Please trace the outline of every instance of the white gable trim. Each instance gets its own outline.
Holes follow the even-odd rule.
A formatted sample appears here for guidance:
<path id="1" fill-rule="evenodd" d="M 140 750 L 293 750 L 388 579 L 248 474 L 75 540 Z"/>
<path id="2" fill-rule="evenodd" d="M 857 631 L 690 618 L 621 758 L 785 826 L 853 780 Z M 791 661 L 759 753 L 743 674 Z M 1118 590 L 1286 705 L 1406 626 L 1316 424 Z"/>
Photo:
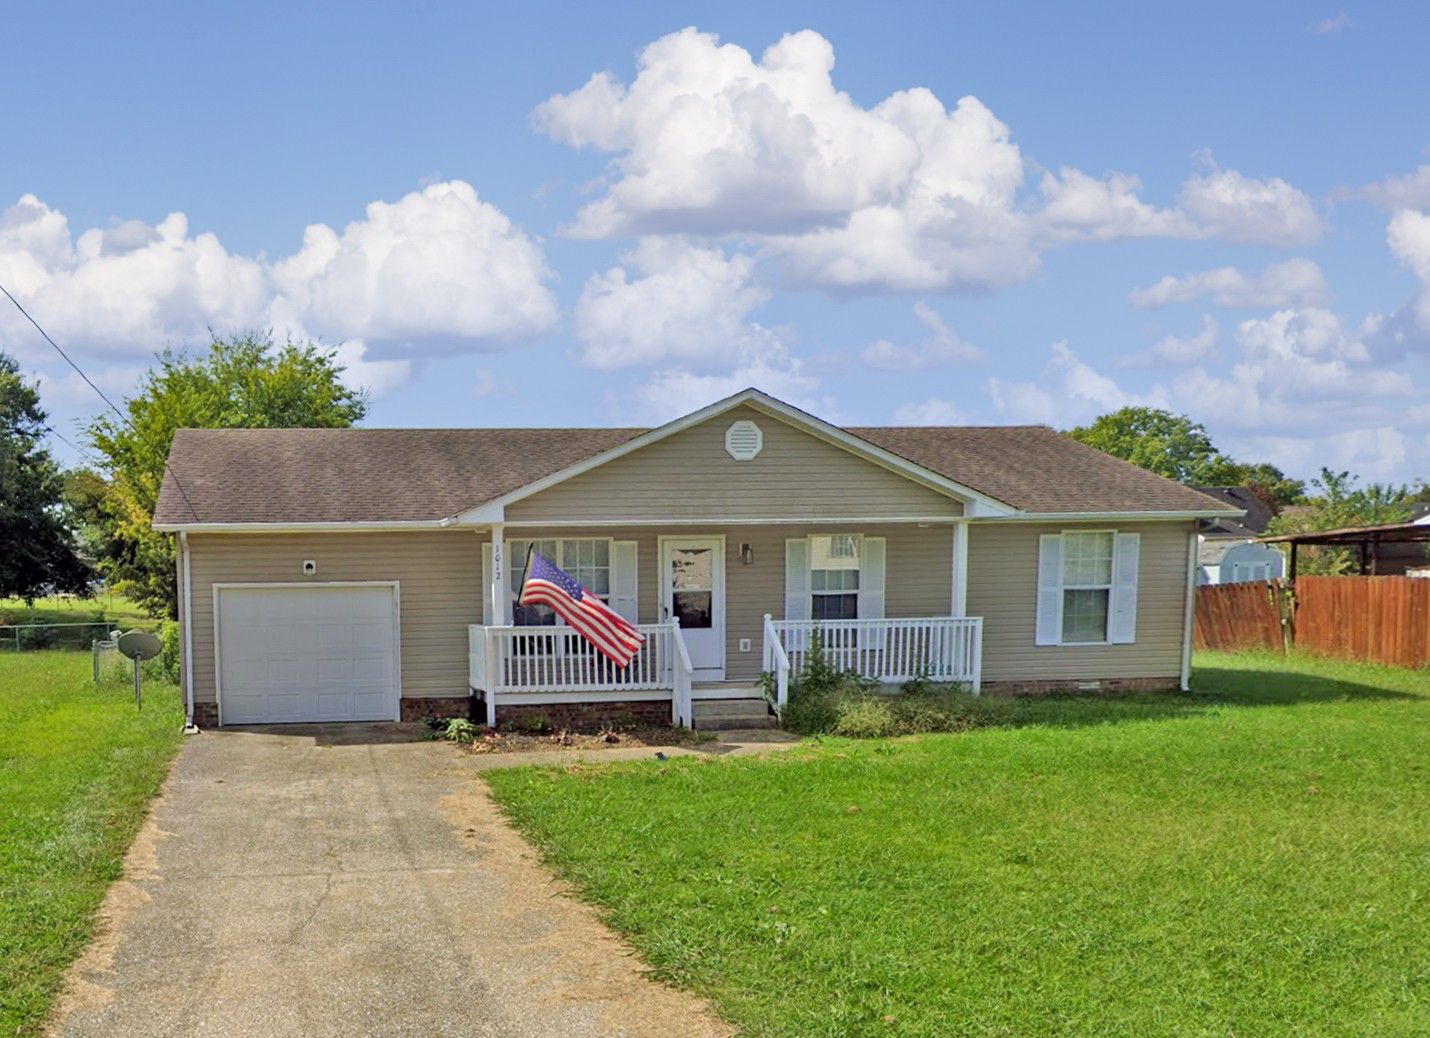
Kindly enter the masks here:
<path id="1" fill-rule="evenodd" d="M 465 525 L 504 521 L 506 505 L 521 500 L 739 407 L 746 405 L 889 470 L 963 502 L 967 516 L 1011 516 L 1017 514 L 1016 508 L 923 467 L 754 389 L 750 388 L 634 438 L 608 450 L 453 517 L 449 522 Z"/>

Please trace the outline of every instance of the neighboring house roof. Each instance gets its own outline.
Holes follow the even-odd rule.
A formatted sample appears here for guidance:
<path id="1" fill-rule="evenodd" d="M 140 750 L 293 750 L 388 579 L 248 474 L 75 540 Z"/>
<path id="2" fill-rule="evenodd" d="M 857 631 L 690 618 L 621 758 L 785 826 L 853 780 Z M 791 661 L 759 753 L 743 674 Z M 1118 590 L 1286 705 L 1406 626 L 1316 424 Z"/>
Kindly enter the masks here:
<path id="1" fill-rule="evenodd" d="M 1264 532 L 1273 517 L 1271 509 L 1246 486 L 1200 486 L 1193 489 L 1214 498 L 1230 507 L 1244 510 L 1246 514 L 1240 518 L 1222 518 L 1212 521 L 1203 533 L 1208 538 L 1226 537 L 1236 539 L 1246 539 Z"/>
<path id="2" fill-rule="evenodd" d="M 429 523 L 448 519 L 570 469 L 597 462 L 637 438 L 658 438 L 665 429 L 685 428 L 684 419 L 658 429 L 266 429 L 180 430 L 175 436 L 154 522 L 160 527 L 262 523 Z M 909 463 L 910 475 L 922 469 L 1026 513 L 1217 513 L 1228 506 L 1041 426 L 1014 427 L 894 427 L 850 428 L 837 431 Z M 697 414 L 713 415 L 746 402 L 816 432 L 834 427 L 749 389 Z"/>

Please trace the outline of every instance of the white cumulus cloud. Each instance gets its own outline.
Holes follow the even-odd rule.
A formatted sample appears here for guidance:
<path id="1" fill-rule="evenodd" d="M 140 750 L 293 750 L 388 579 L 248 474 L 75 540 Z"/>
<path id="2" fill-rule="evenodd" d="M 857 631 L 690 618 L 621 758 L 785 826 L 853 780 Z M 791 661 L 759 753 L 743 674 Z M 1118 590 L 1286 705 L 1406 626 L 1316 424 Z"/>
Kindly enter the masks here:
<path id="1" fill-rule="evenodd" d="M 1099 415 L 1128 406 L 1167 406 L 1167 393 L 1159 385 L 1144 395 L 1124 390 L 1114 379 L 1097 371 L 1081 360 L 1064 340 L 1053 344 L 1050 357 L 1036 381 L 1012 381 L 994 377 L 985 382 L 984 391 L 999 414 L 1012 422 L 1030 424 L 1046 424 L 1062 428 L 1088 421 Z"/>
<path id="2" fill-rule="evenodd" d="M 1038 271 L 1041 250 L 1071 242 L 1148 237 L 1208 238 L 1276 245 L 1316 240 L 1321 226 L 1306 196 L 1280 179 L 1261 180 L 1222 170 L 1186 181 L 1177 207 L 1162 208 L 1143 200 L 1137 177 L 1117 172 L 1098 178 L 1068 167 L 1041 179 L 1041 208 L 1022 196 L 1024 159 L 1009 130 L 977 97 L 964 96 L 950 106 L 925 87 L 906 88 L 867 108 L 834 86 L 834 49 L 824 37 L 808 30 L 785 36 L 760 56 L 688 28 L 658 39 L 640 53 L 635 78 L 628 84 L 603 71 L 572 92 L 553 96 L 533 111 L 534 126 L 557 141 L 614 155 L 600 195 L 580 210 L 570 233 L 591 239 L 681 234 L 738 238 L 770 260 L 784 283 L 850 295 L 882 291 L 988 293 L 1022 282 Z"/>
<path id="3" fill-rule="evenodd" d="M 1320 267 L 1309 259 L 1298 258 L 1268 265 L 1259 276 L 1250 277 L 1234 267 L 1225 267 L 1176 277 L 1168 275 L 1151 287 L 1134 289 L 1129 295 L 1130 304 L 1139 308 L 1153 308 L 1179 303 L 1191 303 L 1208 297 L 1215 306 L 1227 308 L 1267 308 L 1323 306 L 1331 300 L 1331 293 Z"/>
<path id="4" fill-rule="evenodd" d="M 758 282 L 755 259 L 739 253 L 728 257 L 720 249 L 696 246 L 680 238 L 644 238 L 633 252 L 622 257 L 622 265 L 589 278 L 575 309 L 575 331 L 584 344 L 581 360 L 586 366 L 607 371 L 633 367 L 668 367 L 677 364 L 696 371 L 728 370 L 770 349 L 778 340 L 774 332 L 746 319 L 769 301 L 770 292 Z"/>
<path id="5" fill-rule="evenodd" d="M 917 372 L 952 366 L 977 363 L 985 359 L 983 351 L 961 339 L 944 321 L 938 313 L 923 302 L 915 303 L 915 315 L 928 331 L 928 336 L 915 346 L 900 346 L 885 340 L 879 340 L 864 349 L 860 357 L 865 366 L 875 370 L 890 372 Z"/>
<path id="6" fill-rule="evenodd" d="M 544 334 L 556 323 L 556 301 L 544 282 L 551 276 L 540 247 L 464 182 L 435 184 L 392 203 L 376 202 L 341 234 L 321 224 L 307 228 L 299 253 L 275 261 L 230 253 L 213 233 L 191 234 L 186 215 L 174 212 L 153 227 L 133 220 L 73 235 L 63 214 L 28 194 L 0 215 L 0 278 L 58 341 L 87 357 L 139 358 L 163 347 L 207 342 L 209 328 L 222 335 L 251 328 L 273 328 L 278 335 L 352 341 L 341 354 L 375 391 L 405 377 L 406 368 L 368 357 L 376 348 L 410 347 L 412 353 L 503 348 Z M 12 341 L 24 339 L 18 313 L 0 313 L 0 334 Z"/>
<path id="7" fill-rule="evenodd" d="M 1220 328 L 1218 322 L 1209 315 L 1204 315 L 1199 331 L 1189 336 L 1167 335 L 1154 344 L 1148 351 L 1122 358 L 1120 362 L 1123 367 L 1140 367 L 1164 365 L 1182 366 L 1209 362 L 1217 359 L 1220 340 Z"/>
<path id="8" fill-rule="evenodd" d="M 1186 180 L 1179 197 L 1180 206 L 1195 220 L 1203 235 L 1232 243 L 1287 248 L 1314 244 L 1323 234 L 1323 224 L 1308 196 L 1281 178 L 1260 179 L 1248 177 L 1235 170 L 1217 170 Z"/>

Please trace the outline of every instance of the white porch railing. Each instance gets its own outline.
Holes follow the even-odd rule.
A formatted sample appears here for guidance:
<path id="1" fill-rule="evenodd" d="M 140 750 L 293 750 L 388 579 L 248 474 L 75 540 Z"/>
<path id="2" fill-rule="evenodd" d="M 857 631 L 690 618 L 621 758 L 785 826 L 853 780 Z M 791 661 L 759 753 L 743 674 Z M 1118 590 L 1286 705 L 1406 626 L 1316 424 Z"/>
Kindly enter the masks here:
<path id="1" fill-rule="evenodd" d="M 634 699 L 672 699 L 672 720 L 676 725 L 690 726 L 693 668 L 677 623 L 638 625 L 646 641 L 627 667 L 618 667 L 571 628 L 556 626 L 497 626 L 469 625 L 469 685 L 485 699 L 488 725 L 495 723 L 495 710 L 500 701 L 528 703 L 615 700 L 628 696 Z"/>
<path id="2" fill-rule="evenodd" d="M 831 667 L 838 671 L 853 671 L 874 681 L 900 683 L 921 675 L 933 682 L 966 683 L 976 695 L 981 685 L 981 617 L 896 618 L 872 620 L 777 620 L 765 617 L 765 669 L 775 671 L 778 689 L 782 670 L 800 673 L 809 657 L 815 631 L 819 631 L 822 650 Z M 788 694 L 780 688 L 779 697 Z"/>
<path id="3" fill-rule="evenodd" d="M 771 615 L 766 613 L 763 619 L 763 671 L 774 675 L 774 695 L 772 703 L 777 714 L 781 714 L 788 701 L 789 684 L 791 665 L 789 657 L 784 647 Z"/>

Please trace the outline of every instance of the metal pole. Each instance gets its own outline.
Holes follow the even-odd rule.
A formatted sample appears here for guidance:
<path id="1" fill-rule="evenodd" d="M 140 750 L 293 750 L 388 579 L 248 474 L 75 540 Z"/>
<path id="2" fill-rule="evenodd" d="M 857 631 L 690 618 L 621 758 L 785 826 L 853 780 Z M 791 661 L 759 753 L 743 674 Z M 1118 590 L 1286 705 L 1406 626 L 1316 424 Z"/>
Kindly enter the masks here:
<path id="1" fill-rule="evenodd" d="M 137 710 L 142 711 L 141 663 L 140 658 L 136 656 L 133 661 L 134 667 L 134 679 L 136 703 Z"/>

